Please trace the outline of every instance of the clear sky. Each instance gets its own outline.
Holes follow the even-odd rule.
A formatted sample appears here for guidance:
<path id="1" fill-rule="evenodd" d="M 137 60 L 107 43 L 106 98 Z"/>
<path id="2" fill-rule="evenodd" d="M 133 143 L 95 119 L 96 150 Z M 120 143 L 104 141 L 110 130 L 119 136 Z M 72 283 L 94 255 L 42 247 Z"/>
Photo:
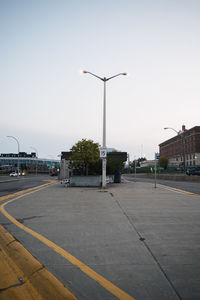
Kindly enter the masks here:
<path id="1" fill-rule="evenodd" d="M 200 124 L 200 0 L 187 0 L 89 0 L 0 0 L 0 149 L 0 153 L 17 152 L 17 143 L 5 136 L 12 135 L 19 139 L 21 151 L 31 152 L 33 147 L 37 149 L 40 157 L 49 158 L 57 158 L 61 151 L 67 151 L 81 138 L 91 139 L 102 144 L 103 108 L 103 82 L 87 74 L 81 75 L 78 70 L 85 69 L 98 75 L 108 77 L 121 72 L 128 72 L 131 76 L 120 76 L 107 82 L 107 146 L 129 152 L 131 160 L 144 155 L 150 160 L 158 150 L 158 144 L 171 137 L 176 133 L 171 130 L 163 130 L 167 126 L 179 130 L 184 123 L 188 129 Z"/>

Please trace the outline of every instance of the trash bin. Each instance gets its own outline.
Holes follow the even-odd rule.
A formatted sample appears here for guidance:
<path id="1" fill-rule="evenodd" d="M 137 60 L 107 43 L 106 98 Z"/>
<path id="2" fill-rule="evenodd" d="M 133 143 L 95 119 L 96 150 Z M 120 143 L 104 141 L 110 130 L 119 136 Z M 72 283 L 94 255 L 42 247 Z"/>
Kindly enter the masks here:
<path id="1" fill-rule="evenodd" d="M 116 171 L 114 175 L 114 183 L 121 183 L 121 172 L 120 171 Z"/>

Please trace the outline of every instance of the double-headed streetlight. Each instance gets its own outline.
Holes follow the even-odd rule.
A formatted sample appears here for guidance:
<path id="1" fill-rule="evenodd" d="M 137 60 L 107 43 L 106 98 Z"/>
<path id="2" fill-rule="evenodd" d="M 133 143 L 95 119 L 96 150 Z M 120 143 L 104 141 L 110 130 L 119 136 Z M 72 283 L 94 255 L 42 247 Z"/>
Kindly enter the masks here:
<path id="1" fill-rule="evenodd" d="M 179 134 L 181 137 L 182 149 L 183 163 L 184 173 L 185 171 L 185 164 L 186 166 L 185 161 L 185 142 L 184 131 L 182 130 L 183 131 L 178 131 L 171 127 L 166 127 L 163 129 L 167 130 L 165 129 L 170 129 L 176 132 L 178 136 Z"/>
<path id="2" fill-rule="evenodd" d="M 20 146 L 19 142 L 17 138 L 13 136 L 7 136 L 8 138 L 12 138 L 13 139 L 17 142 L 18 148 L 18 157 L 17 170 L 18 170 L 17 175 L 19 178 L 19 158 Z"/>
<path id="3" fill-rule="evenodd" d="M 100 155 L 102 159 L 102 188 L 105 188 L 106 186 L 106 163 L 107 159 L 106 146 L 106 82 L 109 80 L 121 75 L 129 75 L 126 73 L 120 73 L 115 75 L 108 78 L 104 77 L 101 77 L 91 72 L 84 70 L 80 71 L 84 74 L 88 74 L 87 73 L 99 79 L 104 82 L 104 88 L 103 113 L 103 141 Z"/>

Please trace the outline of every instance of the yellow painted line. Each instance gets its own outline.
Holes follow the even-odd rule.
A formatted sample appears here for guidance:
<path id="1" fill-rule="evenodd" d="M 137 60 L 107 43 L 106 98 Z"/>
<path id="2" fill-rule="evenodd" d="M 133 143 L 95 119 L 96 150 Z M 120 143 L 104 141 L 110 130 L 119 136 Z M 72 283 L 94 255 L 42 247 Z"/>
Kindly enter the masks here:
<path id="1" fill-rule="evenodd" d="M 40 186 L 42 188 L 49 185 L 53 183 L 56 183 L 56 181 L 52 180 L 42 180 L 49 183 L 47 183 L 39 186 L 38 186 L 24 190 L 14 193 L 10 194 L 0 197 L 0 202 L 1 202 L 8 199 L 12 198 L 16 196 L 26 194 L 24 193 L 29 193 L 31 191 L 37 191 Z"/>
<path id="2" fill-rule="evenodd" d="M 176 192 L 176 193 L 185 194 L 196 196 L 199 196 L 200 198 L 200 194 L 195 193 L 184 190 L 171 187 L 163 184 L 159 184 L 157 183 L 156 185 L 168 190 Z M 153 182 L 148 181 L 144 182 L 147 183 L 152 184 Z M 132 182 L 132 179 L 131 181 L 127 180 L 127 182 Z"/>
<path id="3" fill-rule="evenodd" d="M 0 205 L 0 210 L 10 221 L 23 230 L 27 232 L 51 248 L 60 255 L 66 259 L 71 263 L 77 267 L 91 278 L 97 282 L 107 290 L 121 300 L 135 300 L 135 298 L 134 298 L 125 292 L 96 272 L 79 260 L 72 255 L 71 254 L 60 247 L 40 234 L 25 226 L 19 222 L 6 211 L 4 207 L 9 203 L 10 203 L 27 195 L 29 195 L 45 187 L 45 185 L 42 186 L 44 187 L 40 186 L 36 191 L 36 189 L 29 192 L 23 195 L 20 195 L 15 198 L 8 201 Z"/>
<path id="4" fill-rule="evenodd" d="M 74 300 L 79 300 L 70 291 L 49 271 L 25 248 L 9 233 L 0 224 L 0 244 L 1 248 L 0 255 L 0 268 L 1 272 L 0 283 L 0 299 L 10 299 L 31 300 L 35 299 L 40 300 L 48 299 L 49 300 L 59 299 Z"/>
<path id="5" fill-rule="evenodd" d="M 157 184 L 157 186 L 161 187 L 168 190 L 178 193 L 190 195 L 196 196 L 200 196 L 200 194 L 198 194 L 184 190 L 175 188 L 161 184 Z"/>

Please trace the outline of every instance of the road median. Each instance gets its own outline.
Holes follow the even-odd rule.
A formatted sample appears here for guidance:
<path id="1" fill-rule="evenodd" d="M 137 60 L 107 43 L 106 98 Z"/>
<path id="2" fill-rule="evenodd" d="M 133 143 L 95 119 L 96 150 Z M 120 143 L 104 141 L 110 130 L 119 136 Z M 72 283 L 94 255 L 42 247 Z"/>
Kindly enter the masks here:
<path id="1" fill-rule="evenodd" d="M 56 299 L 61 299 L 74 300 L 78 299 L 50 272 L 25 248 L 9 233 L 0 224 L 0 267 L 1 271 L 0 284 L 0 300 L 15 299 L 25 300 L 34 299 L 49 299 L 47 300 Z"/>

